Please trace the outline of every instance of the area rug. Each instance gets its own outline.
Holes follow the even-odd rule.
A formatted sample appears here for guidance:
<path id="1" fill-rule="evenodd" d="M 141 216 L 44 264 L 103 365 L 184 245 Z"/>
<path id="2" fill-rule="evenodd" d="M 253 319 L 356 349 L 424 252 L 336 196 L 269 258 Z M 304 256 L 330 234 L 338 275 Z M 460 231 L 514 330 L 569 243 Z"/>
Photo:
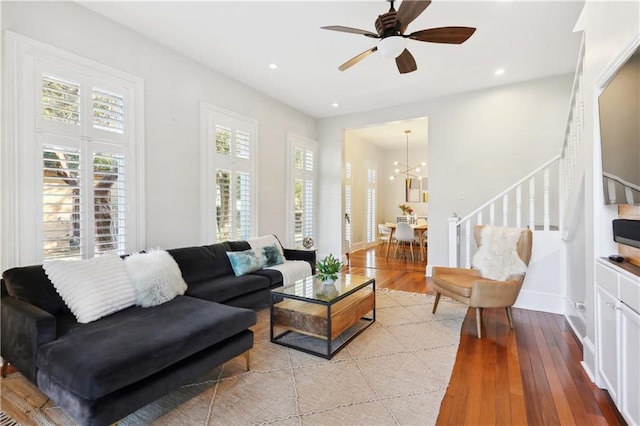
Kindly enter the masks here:
<path id="1" fill-rule="evenodd" d="M 436 315 L 431 314 L 434 296 L 382 289 L 376 292 L 376 322 L 353 340 L 330 361 L 269 342 L 269 312 L 267 308 L 258 312 L 258 322 L 253 328 L 255 335 L 251 371 L 246 371 L 244 357 L 238 357 L 213 370 L 203 377 L 146 406 L 118 422 L 119 425 L 311 425 L 320 424 L 343 425 L 424 425 L 435 424 L 454 364 L 466 307 L 442 297 Z M 73 421 L 19 374 L 15 373 L 0 381 L 2 412 L 21 425 L 72 425 Z"/>

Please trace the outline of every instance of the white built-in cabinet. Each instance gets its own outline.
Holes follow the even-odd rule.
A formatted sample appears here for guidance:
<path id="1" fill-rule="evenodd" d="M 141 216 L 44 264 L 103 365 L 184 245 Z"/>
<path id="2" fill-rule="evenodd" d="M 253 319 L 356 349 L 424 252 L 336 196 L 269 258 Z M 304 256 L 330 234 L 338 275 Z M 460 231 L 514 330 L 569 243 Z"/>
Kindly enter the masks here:
<path id="1" fill-rule="evenodd" d="M 631 425 L 640 425 L 640 276 L 634 273 L 634 267 L 623 267 L 615 265 L 607 260 L 599 259 L 596 265 L 596 332 L 597 384 L 601 387 L 606 388 L 625 420 Z"/>

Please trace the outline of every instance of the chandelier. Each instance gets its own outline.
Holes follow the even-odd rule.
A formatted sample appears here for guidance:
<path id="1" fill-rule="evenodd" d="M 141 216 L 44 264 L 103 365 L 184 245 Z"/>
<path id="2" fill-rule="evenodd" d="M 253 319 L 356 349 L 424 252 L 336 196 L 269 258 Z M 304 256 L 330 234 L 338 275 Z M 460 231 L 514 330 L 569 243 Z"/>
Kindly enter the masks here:
<path id="1" fill-rule="evenodd" d="M 406 163 L 403 164 L 396 161 L 393 163 L 395 167 L 394 174 L 390 176 L 390 179 L 393 180 L 400 175 L 404 175 L 407 182 L 412 178 L 416 178 L 420 179 L 423 177 L 416 174 L 420 172 L 420 167 L 424 167 L 427 163 L 423 162 L 413 167 L 409 166 L 409 158 L 408 137 L 412 130 L 405 130 L 404 132 L 406 136 Z"/>

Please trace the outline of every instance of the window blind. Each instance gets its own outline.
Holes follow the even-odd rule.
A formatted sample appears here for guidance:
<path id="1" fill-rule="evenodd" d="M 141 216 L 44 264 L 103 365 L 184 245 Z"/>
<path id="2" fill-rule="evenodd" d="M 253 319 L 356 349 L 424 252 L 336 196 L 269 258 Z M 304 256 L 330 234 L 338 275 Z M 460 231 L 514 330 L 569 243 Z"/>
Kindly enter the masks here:
<path id="1" fill-rule="evenodd" d="M 42 177 L 43 175 L 42 188 L 43 195 L 42 210 L 43 244 L 45 258 L 53 258 L 68 257 L 75 258 L 80 257 L 84 243 L 82 230 L 83 226 L 81 197 L 83 194 L 81 190 L 81 159 L 79 150 L 62 147 L 50 146 L 45 146 L 43 150 Z"/>
<path id="2" fill-rule="evenodd" d="M 249 133 L 241 131 L 236 131 L 236 157 L 243 159 L 249 159 L 251 156 L 251 136 Z"/>
<path id="3" fill-rule="evenodd" d="M 316 213 L 315 204 L 315 196 L 316 178 L 315 174 L 316 148 L 315 142 L 301 138 L 291 137 L 289 141 L 289 189 L 293 193 L 288 202 L 288 208 L 292 210 L 293 224 L 293 232 L 289 231 L 288 236 L 289 241 L 292 241 L 295 247 L 301 247 L 305 237 L 315 238 L 315 217 Z"/>
<path id="4" fill-rule="evenodd" d="M 352 210 L 352 200 L 351 189 L 352 177 L 351 162 L 347 161 L 345 164 L 345 214 L 349 216 L 349 220 L 345 222 L 345 237 L 351 244 L 352 238 L 352 230 L 351 226 Z"/>
<path id="5" fill-rule="evenodd" d="M 92 94 L 92 117 L 93 127 L 99 129 L 120 134 L 124 134 L 124 96 L 94 87 Z"/>
<path id="6" fill-rule="evenodd" d="M 216 168 L 216 235 L 217 241 L 225 241 L 235 239 L 247 239 L 251 237 L 253 224 L 252 175 L 252 155 L 253 144 L 251 132 L 240 130 L 232 126 L 217 125 L 215 127 L 215 151 L 217 155 L 212 161 L 223 166 Z"/>
<path id="7" fill-rule="evenodd" d="M 231 172 L 227 170 L 216 170 L 216 212 L 217 234 L 218 241 L 226 241 L 232 238 L 232 215 L 231 211 L 232 207 L 231 198 Z"/>
<path id="8" fill-rule="evenodd" d="M 231 154 L 231 129 L 229 128 L 218 125 L 216 125 L 215 132 L 215 138 L 216 154 L 229 155 Z"/>
<path id="9" fill-rule="evenodd" d="M 366 195 L 367 201 L 367 222 L 366 233 L 367 243 L 372 243 L 376 241 L 377 227 L 377 219 L 376 215 L 377 203 L 376 196 L 377 198 L 377 171 L 374 164 L 372 163 L 366 166 L 367 186 L 367 191 Z"/>
<path id="10" fill-rule="evenodd" d="M 251 224 L 251 183 L 250 174 L 246 172 L 237 172 L 236 197 L 236 238 L 245 240 L 250 238 Z"/>
<path id="11" fill-rule="evenodd" d="M 127 189 L 125 180 L 126 150 L 121 143 L 105 138 L 95 139 L 91 133 L 82 134 L 67 127 L 50 131 L 46 126 L 41 133 L 43 143 L 42 227 L 44 258 L 68 257 L 73 258 L 85 258 L 107 252 L 125 253 L 127 225 L 126 223 Z M 91 128 L 103 130 L 117 134 L 125 134 L 125 99 L 122 95 L 83 83 L 79 83 L 43 72 L 42 77 L 42 118 L 70 124 L 85 124 L 82 129 Z M 84 84 L 91 88 L 91 100 L 85 100 L 79 95 Z"/>
<path id="12" fill-rule="evenodd" d="M 94 232 L 94 254 L 109 252 L 123 252 L 125 248 L 126 236 L 126 222 L 125 209 L 126 205 L 125 188 L 125 161 L 124 156 L 107 153 L 94 153 L 93 160 Z"/>
<path id="13" fill-rule="evenodd" d="M 67 80 L 43 73 L 42 78 L 42 116 L 46 119 L 74 125 L 80 125 L 80 83 Z"/>

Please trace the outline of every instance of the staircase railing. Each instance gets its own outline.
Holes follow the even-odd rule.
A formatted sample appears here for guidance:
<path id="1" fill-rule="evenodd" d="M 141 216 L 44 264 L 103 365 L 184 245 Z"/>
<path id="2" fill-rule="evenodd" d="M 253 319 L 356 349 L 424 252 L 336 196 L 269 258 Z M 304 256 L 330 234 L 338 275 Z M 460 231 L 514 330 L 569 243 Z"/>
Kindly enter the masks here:
<path id="1" fill-rule="evenodd" d="M 557 155 L 467 215 L 461 218 L 453 217 L 449 219 L 449 265 L 470 267 L 472 254 L 472 230 L 475 225 L 489 224 L 494 225 L 521 227 L 525 226 L 530 229 L 557 230 L 559 226 L 551 224 L 552 220 L 559 221 L 559 214 L 560 210 L 558 192 L 559 161 L 561 155 Z M 542 217 L 541 225 L 536 223 Z M 535 189 L 542 186 L 541 192 Z M 554 179 L 553 186 L 551 180 L 552 175 Z M 489 217 L 485 223 L 485 215 Z"/>

